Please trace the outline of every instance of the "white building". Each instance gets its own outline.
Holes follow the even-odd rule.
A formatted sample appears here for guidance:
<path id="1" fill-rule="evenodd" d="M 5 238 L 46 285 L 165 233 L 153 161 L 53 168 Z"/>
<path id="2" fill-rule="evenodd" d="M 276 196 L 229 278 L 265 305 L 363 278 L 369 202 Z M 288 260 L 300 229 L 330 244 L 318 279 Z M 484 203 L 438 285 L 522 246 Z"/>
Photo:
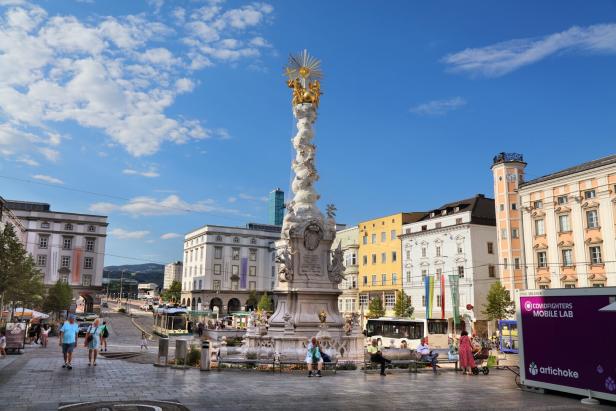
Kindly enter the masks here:
<path id="1" fill-rule="evenodd" d="M 486 319 L 482 313 L 489 288 L 498 278 L 494 200 L 480 194 L 475 197 L 447 204 L 430 212 L 421 220 L 403 226 L 402 245 L 403 288 L 406 294 L 410 296 L 415 318 L 426 318 L 425 277 L 434 276 L 434 296 L 433 311 L 427 318 L 440 319 L 447 319 L 449 331 L 453 330 L 453 314 L 450 281 L 449 275 L 455 275 L 459 280 L 459 312 L 461 316 L 474 322 Z M 445 315 L 442 317 L 441 278 L 445 280 L 444 293 Z M 480 333 L 487 324 L 483 322 L 474 324 Z M 474 306 L 472 310 L 467 309 L 468 304 Z"/>
<path id="2" fill-rule="evenodd" d="M 21 222 L 25 228 L 25 242 L 27 251 L 31 254 L 38 268 L 44 275 L 44 285 L 49 286 L 60 280 L 67 283 L 71 286 L 75 298 L 81 297 L 84 301 L 85 310 L 89 312 L 96 310 L 97 301 L 95 295 L 101 289 L 103 273 L 107 223 L 107 216 L 80 214 L 66 212 L 50 211 L 50 204 L 7 200 L 5 204 Z"/>
<path id="3" fill-rule="evenodd" d="M 17 216 L 7 207 L 6 202 L 1 196 L 0 198 L 0 232 L 4 230 L 6 224 L 9 223 L 13 226 L 16 236 L 21 243 L 25 245 L 26 241 L 26 231 L 25 227 Z"/>
<path id="4" fill-rule="evenodd" d="M 182 303 L 195 309 L 212 309 L 217 306 L 220 312 L 238 311 L 245 306 L 250 290 L 259 293 L 270 292 L 277 283 L 274 242 L 280 239 L 280 226 L 249 223 L 245 228 L 207 225 L 186 234 L 184 244 L 184 254 L 182 284 Z"/>
<path id="5" fill-rule="evenodd" d="M 140 283 L 137 285 L 138 293 L 138 299 L 157 298 L 158 296 L 158 285 L 155 283 Z"/>
<path id="6" fill-rule="evenodd" d="M 334 250 L 340 245 L 343 252 L 345 269 L 345 279 L 339 284 L 339 288 L 344 292 L 339 296 L 338 301 L 339 310 L 342 314 L 347 315 L 353 313 L 357 313 L 359 309 L 358 303 L 359 299 L 358 280 L 358 265 L 359 233 L 359 226 L 341 230 L 336 233 L 336 238 L 332 245 L 332 250 Z"/>
<path id="7" fill-rule="evenodd" d="M 181 284 L 182 280 L 183 265 L 181 261 L 178 261 L 173 263 L 167 264 L 165 266 L 164 272 L 164 276 L 163 289 L 168 290 L 171 286 L 174 281 L 180 282 Z"/>

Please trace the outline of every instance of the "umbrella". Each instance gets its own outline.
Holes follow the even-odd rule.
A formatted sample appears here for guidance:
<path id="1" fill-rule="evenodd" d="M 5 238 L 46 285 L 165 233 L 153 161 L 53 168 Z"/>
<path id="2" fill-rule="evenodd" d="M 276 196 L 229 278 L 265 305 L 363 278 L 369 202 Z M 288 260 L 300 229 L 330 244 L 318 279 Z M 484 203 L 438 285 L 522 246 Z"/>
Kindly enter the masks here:
<path id="1" fill-rule="evenodd" d="M 14 316 L 17 317 L 27 317 L 44 319 L 48 319 L 49 315 L 39 312 L 38 311 L 26 308 L 16 308 L 15 311 Z"/>

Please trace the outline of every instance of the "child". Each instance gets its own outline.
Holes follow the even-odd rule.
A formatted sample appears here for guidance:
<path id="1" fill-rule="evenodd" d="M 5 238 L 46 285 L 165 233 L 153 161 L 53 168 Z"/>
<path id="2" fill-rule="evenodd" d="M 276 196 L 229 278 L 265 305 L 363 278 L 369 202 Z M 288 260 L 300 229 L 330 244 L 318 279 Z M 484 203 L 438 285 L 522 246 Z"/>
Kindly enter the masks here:
<path id="1" fill-rule="evenodd" d="M 6 358 L 6 339 L 5 332 L 3 331 L 1 332 L 0 333 L 0 357 L 5 358 Z"/>
<path id="2" fill-rule="evenodd" d="M 146 333 L 144 332 L 142 332 L 141 343 L 140 350 L 144 349 L 148 350 L 148 346 Z"/>

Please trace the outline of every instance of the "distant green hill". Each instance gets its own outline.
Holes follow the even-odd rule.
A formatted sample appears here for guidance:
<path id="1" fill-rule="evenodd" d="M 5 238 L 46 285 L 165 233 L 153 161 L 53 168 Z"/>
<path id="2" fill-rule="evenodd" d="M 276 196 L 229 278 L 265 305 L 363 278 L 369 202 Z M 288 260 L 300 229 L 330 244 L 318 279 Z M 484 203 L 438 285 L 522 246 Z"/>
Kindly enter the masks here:
<path id="1" fill-rule="evenodd" d="M 141 283 L 155 283 L 161 288 L 163 284 L 164 272 L 164 265 L 150 263 L 145 264 L 127 265 L 112 266 L 104 267 L 104 278 L 119 279 L 122 277 L 122 272 L 124 272 L 124 279 L 133 279 Z"/>

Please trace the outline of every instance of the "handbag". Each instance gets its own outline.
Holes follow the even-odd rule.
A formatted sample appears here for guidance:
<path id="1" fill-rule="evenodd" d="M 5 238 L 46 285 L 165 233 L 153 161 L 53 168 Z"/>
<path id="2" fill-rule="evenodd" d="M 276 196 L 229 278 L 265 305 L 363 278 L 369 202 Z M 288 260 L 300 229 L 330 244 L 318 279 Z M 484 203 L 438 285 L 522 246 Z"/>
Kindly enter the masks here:
<path id="1" fill-rule="evenodd" d="M 88 335 L 86 337 L 86 341 L 85 339 L 86 344 L 88 344 L 93 341 L 94 337 L 94 335 L 93 334 L 96 333 L 97 328 L 95 328 L 93 333 L 91 331 L 90 333 L 91 327 L 88 331 Z"/>

